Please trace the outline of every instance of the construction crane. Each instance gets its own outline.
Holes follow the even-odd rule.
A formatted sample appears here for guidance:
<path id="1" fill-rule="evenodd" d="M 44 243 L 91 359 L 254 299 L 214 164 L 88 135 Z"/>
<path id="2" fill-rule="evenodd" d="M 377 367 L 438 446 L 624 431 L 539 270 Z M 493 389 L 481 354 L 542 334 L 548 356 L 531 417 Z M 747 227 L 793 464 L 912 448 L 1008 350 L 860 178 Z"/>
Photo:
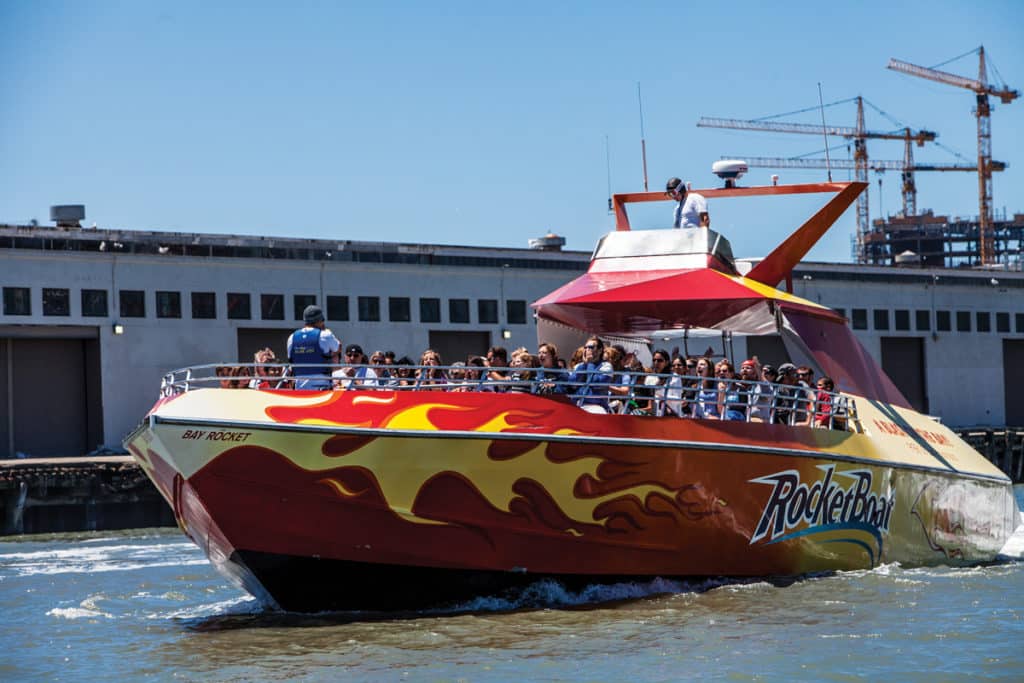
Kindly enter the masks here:
<path id="1" fill-rule="evenodd" d="M 903 73 L 975 91 L 977 105 L 975 111 L 978 133 L 979 216 L 980 260 L 983 265 L 992 263 L 994 255 L 994 247 L 992 233 L 992 173 L 995 169 L 991 156 L 991 140 L 989 96 L 996 96 L 1005 104 L 1010 103 L 1020 95 L 1019 91 L 1007 87 L 999 88 L 987 82 L 986 65 L 984 47 L 978 47 L 979 62 L 978 79 L 973 79 L 930 68 L 923 67 L 891 58 L 887 68 Z"/>
<path id="2" fill-rule="evenodd" d="M 869 131 L 865 129 L 864 117 L 863 98 L 859 96 L 855 98 L 857 105 L 856 127 L 829 126 L 820 126 L 813 124 L 703 117 L 697 122 L 697 127 L 708 127 L 771 131 L 775 132 L 838 136 L 854 140 L 854 161 L 855 179 L 860 182 L 868 183 L 868 159 L 866 139 L 875 139 L 904 140 L 907 147 L 913 142 L 922 147 L 926 141 L 934 141 L 938 134 L 929 130 L 913 131 L 908 128 L 893 132 Z M 857 218 L 857 230 L 856 237 L 858 261 L 863 262 L 863 246 L 865 237 L 870 229 L 867 189 L 858 197 L 856 206 Z"/>
<path id="3" fill-rule="evenodd" d="M 949 171 L 976 172 L 978 167 L 973 164 L 951 164 L 913 163 L 912 148 L 908 145 L 905 150 L 905 157 L 904 161 L 888 160 L 871 160 L 867 162 L 867 170 L 882 172 L 890 170 L 900 171 L 902 182 L 903 216 L 916 216 L 916 186 L 914 178 L 914 172 Z M 855 160 L 845 159 L 794 158 L 772 157 L 753 157 L 742 155 L 722 156 L 722 158 L 743 159 L 749 167 L 772 168 L 824 169 L 829 167 L 839 170 L 856 170 L 858 166 Z M 993 171 L 1004 171 L 1006 166 L 1003 162 L 993 161 Z"/>

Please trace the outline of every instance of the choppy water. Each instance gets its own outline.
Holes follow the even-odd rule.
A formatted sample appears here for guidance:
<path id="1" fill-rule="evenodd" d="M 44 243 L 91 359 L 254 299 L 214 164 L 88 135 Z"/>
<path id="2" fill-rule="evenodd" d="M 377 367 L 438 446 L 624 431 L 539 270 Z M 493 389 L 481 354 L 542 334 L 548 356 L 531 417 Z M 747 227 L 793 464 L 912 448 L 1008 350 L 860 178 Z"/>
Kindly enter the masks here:
<path id="1" fill-rule="evenodd" d="M 430 613 L 383 619 L 347 614 L 308 616 L 268 613 L 216 574 L 197 548 L 174 530 L 37 537 L 0 541 L 0 680 L 193 680 L 540 681 L 819 680 L 956 681 L 968 679 L 1024 681 L 1024 561 L 1011 561 L 987 567 L 907 569 L 894 565 L 799 581 L 783 588 L 758 581 L 740 585 L 655 583 L 594 588 L 573 595 L 552 584 L 537 584 L 516 601 L 477 600 L 460 613 Z M 1024 554 L 1024 527 L 1007 551 Z M 1024 508 L 1024 487 L 1016 490 Z"/>

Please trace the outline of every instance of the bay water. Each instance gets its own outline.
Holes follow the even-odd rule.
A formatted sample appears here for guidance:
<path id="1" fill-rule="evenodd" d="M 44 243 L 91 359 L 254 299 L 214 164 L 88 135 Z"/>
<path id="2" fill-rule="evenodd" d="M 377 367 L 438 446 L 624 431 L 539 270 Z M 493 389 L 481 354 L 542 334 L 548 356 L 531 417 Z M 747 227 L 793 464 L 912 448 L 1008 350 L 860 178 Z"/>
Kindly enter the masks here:
<path id="1" fill-rule="evenodd" d="M 167 680 L 203 681 L 340 680 L 373 681 L 765 681 L 788 680 L 841 681 L 878 680 L 897 681 L 1024 680 L 1024 560 L 1010 559 L 978 568 L 904 568 L 898 565 L 806 578 L 781 587 L 763 581 L 683 583 L 668 581 L 590 587 L 577 594 L 543 581 L 505 600 L 479 598 L 452 610 L 389 616 L 353 613 L 303 615 L 268 612 L 214 571 L 200 551 L 175 529 L 0 538 L 0 681 Z M 1023 526 L 1005 550 L 1013 558 L 1024 554 Z M 1015 490 L 1024 509 L 1024 486 Z"/>

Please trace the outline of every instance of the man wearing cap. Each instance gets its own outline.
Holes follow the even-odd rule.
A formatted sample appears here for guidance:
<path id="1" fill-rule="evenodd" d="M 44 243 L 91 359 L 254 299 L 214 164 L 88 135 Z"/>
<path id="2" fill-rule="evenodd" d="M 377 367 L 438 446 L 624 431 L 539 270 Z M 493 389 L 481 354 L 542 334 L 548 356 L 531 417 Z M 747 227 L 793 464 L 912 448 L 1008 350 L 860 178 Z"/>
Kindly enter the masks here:
<path id="1" fill-rule="evenodd" d="M 674 177 L 668 180 L 666 186 L 666 195 L 677 201 L 674 213 L 673 228 L 694 228 L 701 227 L 706 228 L 710 227 L 710 221 L 706 199 L 700 194 L 688 191 L 686 186 L 681 179 Z"/>
<path id="2" fill-rule="evenodd" d="M 340 348 L 340 342 L 326 326 L 322 309 L 315 305 L 309 305 L 303 310 L 304 327 L 291 334 L 287 342 L 287 353 L 289 361 L 293 364 L 292 375 L 296 377 L 296 389 L 323 390 L 331 388 L 330 370 L 329 366 L 316 364 L 330 363 Z"/>
<path id="3" fill-rule="evenodd" d="M 345 366 L 333 372 L 332 375 L 335 379 L 335 387 L 343 390 L 367 388 L 376 388 L 378 375 L 374 369 L 368 366 L 367 358 L 359 344 L 349 344 L 345 350 Z"/>

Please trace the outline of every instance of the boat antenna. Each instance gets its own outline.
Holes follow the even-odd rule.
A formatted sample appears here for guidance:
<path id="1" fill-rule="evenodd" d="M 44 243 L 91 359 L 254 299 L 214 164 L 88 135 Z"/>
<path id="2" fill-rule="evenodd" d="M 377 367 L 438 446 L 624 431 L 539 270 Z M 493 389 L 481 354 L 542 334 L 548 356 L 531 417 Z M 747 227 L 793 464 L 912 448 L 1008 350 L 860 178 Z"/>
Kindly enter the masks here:
<path id="1" fill-rule="evenodd" d="M 609 144 L 609 137 L 606 133 L 605 137 L 606 159 L 607 186 L 608 200 L 608 213 L 609 215 L 613 213 L 613 205 L 611 183 L 610 149 Z"/>
<path id="2" fill-rule="evenodd" d="M 637 82 L 637 88 L 639 108 L 641 143 L 643 182 L 643 188 L 645 192 L 648 191 L 648 180 L 645 139 L 643 113 L 642 102 L 641 87 L 640 82 Z"/>
<path id="3" fill-rule="evenodd" d="M 821 115 L 823 137 L 825 141 L 825 150 L 827 174 L 828 182 L 832 182 L 832 178 L 829 152 L 828 145 L 828 140 L 826 127 L 821 84 L 822 83 L 818 82 L 819 100 L 819 107 Z"/>

